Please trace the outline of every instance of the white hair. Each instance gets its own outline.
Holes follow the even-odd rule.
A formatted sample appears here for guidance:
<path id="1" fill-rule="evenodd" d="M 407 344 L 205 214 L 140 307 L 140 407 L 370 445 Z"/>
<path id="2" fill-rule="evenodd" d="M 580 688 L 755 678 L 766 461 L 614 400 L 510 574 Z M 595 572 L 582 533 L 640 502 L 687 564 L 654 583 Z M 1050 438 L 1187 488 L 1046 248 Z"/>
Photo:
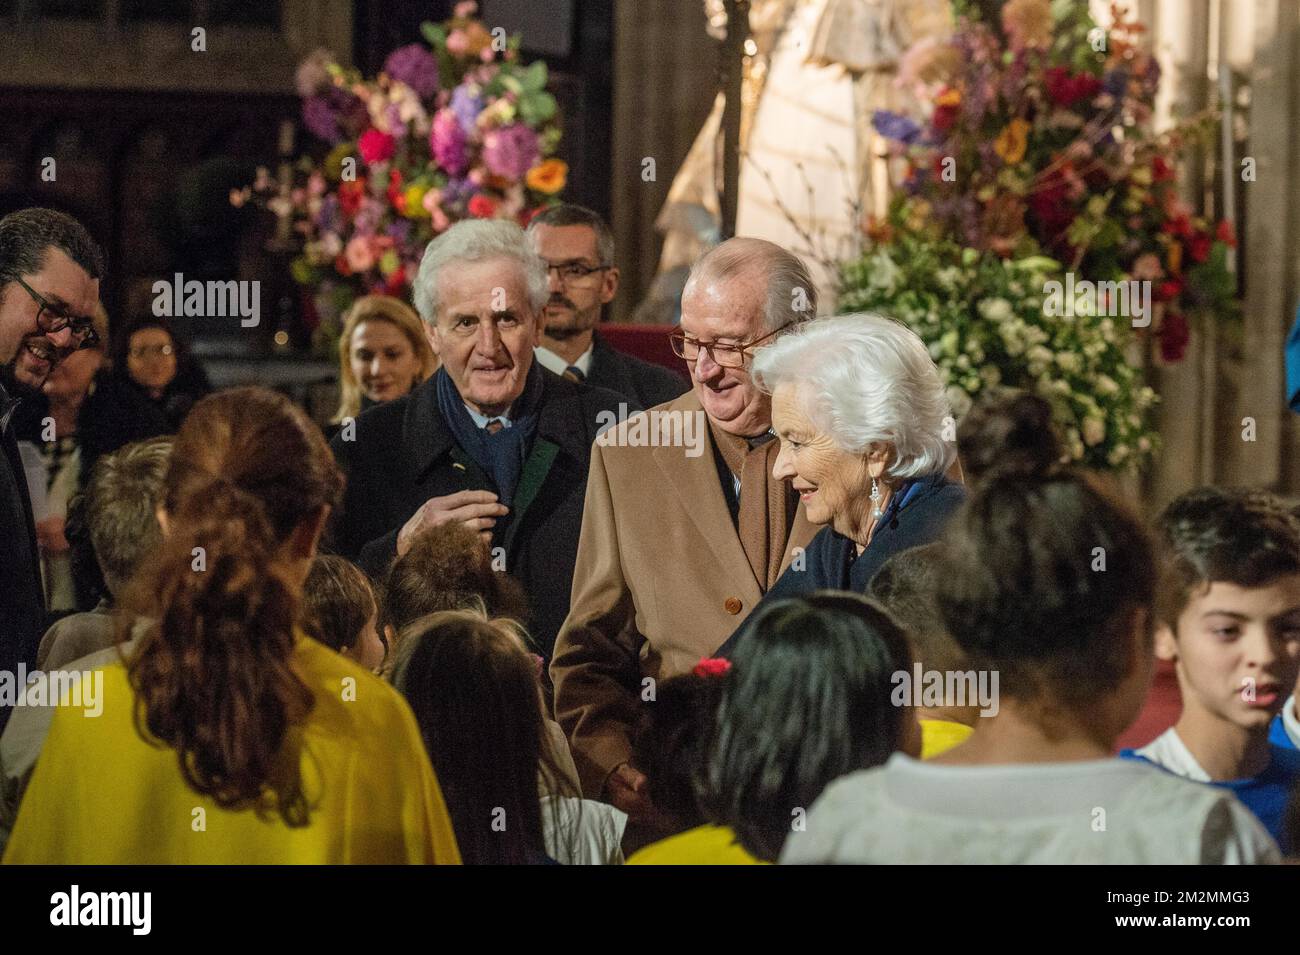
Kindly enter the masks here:
<path id="1" fill-rule="evenodd" d="M 683 290 L 683 297 L 689 293 L 697 282 L 706 280 L 723 281 L 751 270 L 760 271 L 766 279 L 765 298 L 763 304 L 764 332 L 773 332 L 792 322 L 800 322 L 814 318 L 817 312 L 818 298 L 816 286 L 807 267 L 799 257 L 778 245 L 766 240 L 750 237 L 736 237 L 721 243 L 708 251 L 693 264 Z"/>
<path id="2" fill-rule="evenodd" d="M 945 425 L 951 425 L 950 408 L 941 377 L 922 340 L 900 322 L 875 314 L 853 314 L 805 322 L 755 354 L 752 377 L 768 394 L 784 383 L 800 386 L 803 409 L 815 426 L 830 436 L 840 448 L 853 453 L 864 452 L 873 441 L 892 445 L 896 456 L 888 474 L 903 479 L 947 471 L 957 453 L 952 443 L 944 439 Z"/>
<path id="3" fill-rule="evenodd" d="M 413 287 L 413 302 L 422 319 L 429 325 L 436 324 L 440 304 L 439 279 L 444 269 L 454 262 L 474 262 L 497 258 L 508 258 L 518 262 L 526 286 L 530 307 L 534 313 L 540 312 L 549 298 L 548 277 L 544 261 L 537 255 L 522 229 L 516 223 L 506 220 L 471 219 L 458 222 L 430 242 L 425 251 Z"/>

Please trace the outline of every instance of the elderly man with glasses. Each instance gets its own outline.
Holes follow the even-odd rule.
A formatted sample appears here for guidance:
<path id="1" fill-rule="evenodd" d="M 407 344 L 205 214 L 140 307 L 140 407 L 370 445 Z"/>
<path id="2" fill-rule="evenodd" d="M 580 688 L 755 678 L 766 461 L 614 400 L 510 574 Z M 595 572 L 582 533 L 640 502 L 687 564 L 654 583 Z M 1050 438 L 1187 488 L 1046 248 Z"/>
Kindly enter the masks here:
<path id="1" fill-rule="evenodd" d="M 617 295 L 620 275 L 614 261 L 614 239 L 611 229 L 597 213 L 575 204 L 560 204 L 541 211 L 529 224 L 528 233 L 535 249 L 548 266 L 549 296 L 545 308 L 541 339 L 536 351 L 537 360 L 553 372 L 625 395 L 633 403 L 647 409 L 676 398 L 688 390 L 687 379 L 669 370 L 615 350 L 596 331 L 604 307 Z"/>
<path id="2" fill-rule="evenodd" d="M 45 626 L 45 609 L 36 533 L 23 465 L 10 424 L 19 399 L 38 390 L 57 364 L 76 349 L 95 344 L 91 317 L 99 304 L 99 281 L 103 273 L 102 253 L 82 225 L 67 215 L 48 209 L 31 208 L 14 212 L 0 220 L 0 410 L 0 670 L 6 679 L 17 679 L 19 666 L 33 668 L 38 645 Z M 0 707 L 0 728 L 9 719 L 11 703 L 7 700 Z"/>
<path id="3" fill-rule="evenodd" d="M 518 225 L 508 221 L 466 220 L 441 233 L 426 249 L 413 289 L 414 301 L 441 368 L 407 395 L 363 412 L 351 427 L 346 419 L 330 445 L 348 477 L 344 500 L 333 531 L 334 546 L 374 576 L 382 576 L 395 556 L 405 554 L 417 536 L 429 528 L 457 522 L 479 533 L 492 547 L 493 567 L 513 575 L 525 588 L 532 614 L 528 624 L 538 652 L 548 656 L 568 608 L 591 447 L 600 427 L 627 400 L 609 391 L 568 380 L 543 368 L 533 357 L 548 291 L 545 266 Z"/>
<path id="4" fill-rule="evenodd" d="M 551 672 L 555 685 L 555 713 L 569 739 L 586 796 L 606 799 L 630 814 L 634 841 L 653 838 L 654 815 L 645 778 L 631 763 L 633 733 L 643 705 L 653 702 L 657 681 L 686 672 L 717 649 L 814 535 L 791 488 L 772 474 L 778 447 L 772 439 L 770 399 L 756 387 L 748 371 L 753 352 L 816 312 L 816 291 L 805 265 L 794 255 L 764 239 L 734 238 L 716 247 L 696 262 L 683 294 L 680 330 L 672 336 L 675 351 L 686 360 L 692 376 L 692 391 L 652 412 L 693 416 L 709 436 L 708 453 L 691 453 L 692 448 L 627 440 L 638 426 L 636 415 L 602 438 L 593 449 L 570 613 L 557 640 Z"/>

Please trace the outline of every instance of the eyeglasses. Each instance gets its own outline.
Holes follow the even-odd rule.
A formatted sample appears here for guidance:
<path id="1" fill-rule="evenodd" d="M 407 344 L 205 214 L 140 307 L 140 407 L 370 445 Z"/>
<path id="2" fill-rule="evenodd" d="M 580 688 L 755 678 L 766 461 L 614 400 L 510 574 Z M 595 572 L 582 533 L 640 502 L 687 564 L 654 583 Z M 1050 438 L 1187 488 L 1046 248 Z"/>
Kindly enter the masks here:
<path id="1" fill-rule="evenodd" d="M 705 342 L 690 337 L 679 331 L 670 333 L 668 337 L 675 355 L 689 362 L 697 361 L 701 348 L 708 353 L 710 360 L 721 367 L 734 368 L 744 367 L 751 350 L 756 346 L 789 327 L 794 322 L 788 322 L 771 332 L 749 342 L 734 344 L 720 344 L 716 342 Z"/>
<path id="2" fill-rule="evenodd" d="M 165 357 L 170 356 L 174 353 L 174 347 L 168 343 L 163 345 L 141 346 L 132 347 L 127 351 L 131 358 L 141 359 L 151 356 Z"/>
<path id="3" fill-rule="evenodd" d="M 552 271 L 557 272 L 559 280 L 565 284 L 577 284 L 583 281 L 593 274 L 610 269 L 610 265 L 590 266 L 576 262 L 560 264 L 553 264 L 547 263 L 547 270 L 548 276 Z"/>
<path id="4" fill-rule="evenodd" d="M 92 319 L 84 316 L 69 315 L 61 307 L 51 303 L 33 289 L 19 276 L 14 279 L 24 289 L 38 305 L 37 324 L 41 331 L 51 334 L 70 328 L 76 340 L 76 349 L 83 349 L 93 347 L 99 343 L 99 335 L 94 329 Z"/>

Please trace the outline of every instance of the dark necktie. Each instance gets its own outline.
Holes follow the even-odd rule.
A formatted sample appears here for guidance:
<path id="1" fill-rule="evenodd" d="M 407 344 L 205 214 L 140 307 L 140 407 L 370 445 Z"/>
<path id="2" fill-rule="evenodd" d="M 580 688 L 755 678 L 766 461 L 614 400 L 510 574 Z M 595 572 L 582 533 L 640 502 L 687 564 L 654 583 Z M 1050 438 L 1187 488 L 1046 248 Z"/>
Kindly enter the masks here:
<path id="1" fill-rule="evenodd" d="M 581 369 L 574 365 L 569 365 L 566 369 L 562 376 L 567 379 L 577 383 L 581 383 L 585 381 L 585 375 Z"/>
<path id="2" fill-rule="evenodd" d="M 490 434 L 495 434 L 502 430 L 504 426 L 504 422 L 498 418 L 488 421 L 483 428 Z"/>

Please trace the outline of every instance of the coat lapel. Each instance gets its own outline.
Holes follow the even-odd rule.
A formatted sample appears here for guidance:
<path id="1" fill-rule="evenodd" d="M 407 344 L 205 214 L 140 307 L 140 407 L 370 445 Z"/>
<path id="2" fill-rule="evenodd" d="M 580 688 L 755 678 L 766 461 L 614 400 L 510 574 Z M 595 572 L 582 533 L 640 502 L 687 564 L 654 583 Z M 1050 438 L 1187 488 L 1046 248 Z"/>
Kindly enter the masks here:
<path id="1" fill-rule="evenodd" d="M 438 408 L 434 377 L 430 377 L 412 392 L 403 425 L 403 442 L 408 451 L 406 458 L 411 471 L 409 478 L 417 487 L 431 471 L 455 445 L 453 436 Z"/>
<path id="2" fill-rule="evenodd" d="M 658 446 L 652 449 L 654 458 L 676 493 L 680 510 L 688 515 L 708 544 L 719 566 L 727 576 L 728 588 L 739 590 L 739 595 L 750 607 L 762 597 L 762 587 L 754 574 L 733 523 L 713 460 L 712 439 L 707 437 L 707 452 L 696 458 L 686 458 L 683 448 Z M 704 413 L 701 405 L 692 391 L 665 406 L 666 411 L 680 411 L 684 414 Z M 705 436 L 710 435 L 706 425 Z"/>

